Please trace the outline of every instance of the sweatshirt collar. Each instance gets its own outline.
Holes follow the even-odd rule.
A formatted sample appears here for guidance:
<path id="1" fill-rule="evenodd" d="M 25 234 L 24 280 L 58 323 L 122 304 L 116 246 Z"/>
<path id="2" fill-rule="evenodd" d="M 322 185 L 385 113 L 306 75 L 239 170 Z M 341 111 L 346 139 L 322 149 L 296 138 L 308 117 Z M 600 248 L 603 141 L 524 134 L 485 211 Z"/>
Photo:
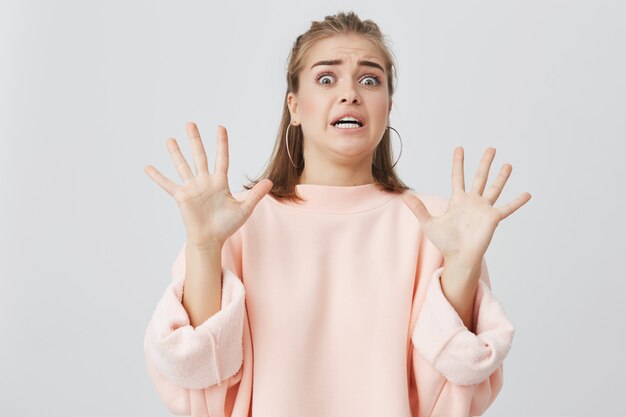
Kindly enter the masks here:
<path id="1" fill-rule="evenodd" d="M 342 186 L 311 184 L 296 184 L 295 188 L 298 195 L 305 200 L 301 202 L 294 202 L 287 199 L 281 201 L 271 198 L 274 202 L 294 208 L 312 211 L 334 213 L 352 213 L 370 210 L 380 206 L 398 195 L 399 194 L 387 191 L 376 183 L 368 183 L 368 184 L 352 186 Z"/>

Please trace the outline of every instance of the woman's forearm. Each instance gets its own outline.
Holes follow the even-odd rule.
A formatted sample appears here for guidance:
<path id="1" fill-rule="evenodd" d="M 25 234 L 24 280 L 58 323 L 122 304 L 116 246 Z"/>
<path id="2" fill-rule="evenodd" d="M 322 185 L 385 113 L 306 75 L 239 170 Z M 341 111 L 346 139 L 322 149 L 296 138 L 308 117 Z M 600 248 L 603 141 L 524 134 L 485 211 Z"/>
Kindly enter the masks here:
<path id="1" fill-rule="evenodd" d="M 182 303 L 190 318 L 190 323 L 194 328 L 201 324 L 221 309 L 221 294 L 222 290 L 221 273 L 222 268 L 221 261 L 221 254 L 223 245 L 216 244 L 205 248 L 198 248 L 194 246 L 188 245 L 185 250 L 186 258 L 186 268 L 183 292 Z"/>
<path id="2" fill-rule="evenodd" d="M 481 272 L 481 263 L 475 264 L 469 267 L 463 266 L 458 266 L 453 262 L 445 262 L 441 278 L 441 284 L 443 293 L 446 298 L 454 308 L 467 328 L 473 332 L 473 308 L 474 304 Z"/>

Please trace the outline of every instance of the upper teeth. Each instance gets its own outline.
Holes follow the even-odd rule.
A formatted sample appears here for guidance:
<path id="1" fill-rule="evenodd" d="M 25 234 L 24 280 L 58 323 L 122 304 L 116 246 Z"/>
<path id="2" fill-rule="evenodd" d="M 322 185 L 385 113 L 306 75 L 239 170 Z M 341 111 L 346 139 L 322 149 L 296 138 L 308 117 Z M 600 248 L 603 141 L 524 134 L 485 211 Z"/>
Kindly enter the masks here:
<path id="1" fill-rule="evenodd" d="M 335 123 L 338 123 L 340 121 L 353 121 L 359 123 L 358 119 L 351 117 L 344 117 L 336 121 Z"/>

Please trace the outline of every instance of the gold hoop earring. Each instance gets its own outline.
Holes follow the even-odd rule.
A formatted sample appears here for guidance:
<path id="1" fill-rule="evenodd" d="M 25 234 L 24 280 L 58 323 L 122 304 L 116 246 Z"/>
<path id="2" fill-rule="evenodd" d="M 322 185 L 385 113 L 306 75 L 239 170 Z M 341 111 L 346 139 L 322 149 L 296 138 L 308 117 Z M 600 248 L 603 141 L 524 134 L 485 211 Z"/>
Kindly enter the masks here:
<path id="1" fill-rule="evenodd" d="M 300 166 L 296 166 L 293 161 L 290 153 L 288 139 L 288 135 L 289 129 L 292 124 L 291 122 L 290 122 L 287 127 L 285 135 L 286 151 L 287 149 L 288 156 L 291 163 L 297 170 L 299 168 L 304 165 L 302 163 Z"/>
<path id="2" fill-rule="evenodd" d="M 392 129 L 398 136 L 400 140 L 401 146 L 400 153 L 394 164 L 393 164 L 391 168 L 393 169 L 401 157 L 403 145 L 401 137 L 398 131 L 394 128 L 390 126 L 387 126 L 388 129 Z M 377 147 L 374 152 L 372 160 L 372 165 L 378 169 L 381 170 L 375 163 Z"/>

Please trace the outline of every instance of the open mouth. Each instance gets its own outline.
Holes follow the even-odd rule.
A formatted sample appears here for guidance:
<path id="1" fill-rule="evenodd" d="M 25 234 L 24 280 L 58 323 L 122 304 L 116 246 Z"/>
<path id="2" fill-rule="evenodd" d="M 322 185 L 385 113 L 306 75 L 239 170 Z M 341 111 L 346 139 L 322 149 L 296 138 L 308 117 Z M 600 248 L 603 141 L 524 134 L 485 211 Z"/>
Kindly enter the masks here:
<path id="1" fill-rule="evenodd" d="M 345 130 L 356 130 L 361 128 L 365 125 L 358 119 L 354 117 L 343 117 L 330 124 L 338 129 Z"/>
<path id="2" fill-rule="evenodd" d="M 363 126 L 361 122 L 357 122 L 351 121 L 347 122 L 343 121 L 339 121 L 335 123 L 334 122 L 333 126 L 340 129 L 357 129 L 362 127 Z"/>

